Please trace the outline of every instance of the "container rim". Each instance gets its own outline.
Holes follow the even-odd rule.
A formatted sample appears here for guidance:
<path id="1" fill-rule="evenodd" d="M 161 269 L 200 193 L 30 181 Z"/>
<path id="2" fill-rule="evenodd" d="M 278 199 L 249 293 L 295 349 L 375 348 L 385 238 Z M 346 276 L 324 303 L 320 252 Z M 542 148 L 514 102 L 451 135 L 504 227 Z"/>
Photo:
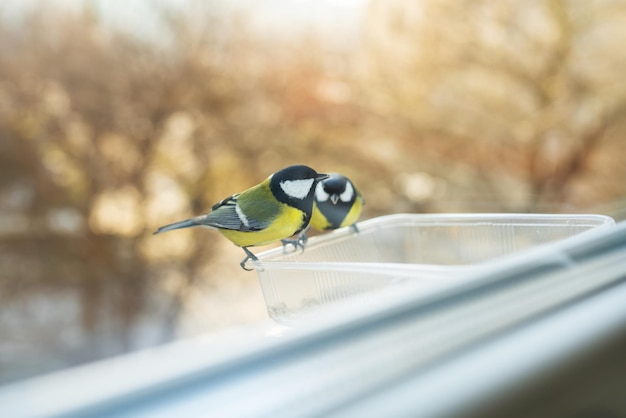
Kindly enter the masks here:
<path id="1" fill-rule="evenodd" d="M 616 225 L 614 219 L 606 215 L 592 214 L 538 214 L 516 213 L 463 213 L 429 214 L 413 214 L 401 213 L 381 216 L 358 222 L 359 232 L 364 233 L 378 229 L 384 226 L 400 226 L 404 224 L 431 226 L 452 225 L 505 224 L 531 226 L 549 226 L 551 221 L 556 222 L 552 225 L 565 226 L 574 223 L 579 226 L 589 226 L 591 230 L 599 227 Z M 418 272 L 426 272 L 445 271 L 451 273 L 462 270 L 466 272 L 468 268 L 480 268 L 480 264 L 470 264 L 450 266 L 418 264 L 391 263 L 346 262 L 274 261 L 274 259 L 285 255 L 282 246 L 257 254 L 258 260 L 250 262 L 249 266 L 261 273 L 267 267 L 273 270 L 304 269 L 323 271 L 345 271 L 365 273 L 379 272 L 383 271 L 387 273 L 391 271 L 400 275 L 409 275 Z M 355 233 L 349 226 L 334 231 L 310 238 L 307 244 L 308 249 Z M 567 239 L 576 237 L 579 233 Z"/>

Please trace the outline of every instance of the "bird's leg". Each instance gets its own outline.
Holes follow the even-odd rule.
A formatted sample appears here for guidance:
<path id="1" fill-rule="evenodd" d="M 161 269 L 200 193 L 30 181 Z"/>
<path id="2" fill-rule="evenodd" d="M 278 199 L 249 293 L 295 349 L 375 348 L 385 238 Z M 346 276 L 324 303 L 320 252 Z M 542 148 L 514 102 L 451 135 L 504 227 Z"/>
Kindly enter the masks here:
<path id="1" fill-rule="evenodd" d="M 308 239 L 307 232 L 308 228 L 304 229 L 295 239 L 282 239 L 281 241 L 283 245 L 283 251 L 286 255 L 288 245 L 293 245 L 295 252 L 299 248 L 301 248 L 303 253 Z"/>
<path id="2" fill-rule="evenodd" d="M 353 230 L 355 233 L 359 233 L 360 232 L 358 228 L 356 223 L 355 223 L 350 226 Z"/>
<path id="3" fill-rule="evenodd" d="M 248 271 L 252 271 L 253 269 L 246 268 L 245 265 L 248 260 L 251 260 L 258 261 L 258 258 L 246 247 L 242 247 L 242 248 L 246 254 L 246 257 L 241 261 L 240 265 L 244 270 Z"/>
<path id="4" fill-rule="evenodd" d="M 307 232 L 308 228 L 302 232 L 298 237 L 297 239 L 299 244 L 302 249 L 303 253 L 308 240 L 308 237 Z"/>

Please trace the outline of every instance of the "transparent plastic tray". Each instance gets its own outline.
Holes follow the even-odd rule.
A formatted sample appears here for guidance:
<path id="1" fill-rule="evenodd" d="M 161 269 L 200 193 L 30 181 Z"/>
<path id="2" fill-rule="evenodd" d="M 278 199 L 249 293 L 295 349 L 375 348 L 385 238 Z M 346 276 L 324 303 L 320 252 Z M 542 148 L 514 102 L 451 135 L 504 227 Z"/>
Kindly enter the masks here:
<path id="1" fill-rule="evenodd" d="M 615 224 L 612 218 L 600 215 L 489 214 L 446 214 L 434 215 L 412 214 L 399 214 L 379 217 L 358 223 L 359 233 L 347 228 L 310 238 L 304 252 L 298 251 L 285 254 L 281 247 L 258 254 L 259 261 L 252 264 L 258 275 L 270 317 L 282 323 L 289 323 L 297 313 L 309 308 L 359 295 L 363 297 L 375 297 L 375 291 L 410 279 L 427 290 L 451 284 L 473 270 L 483 268 L 490 260 L 535 246 L 571 237 L 596 227 Z"/>

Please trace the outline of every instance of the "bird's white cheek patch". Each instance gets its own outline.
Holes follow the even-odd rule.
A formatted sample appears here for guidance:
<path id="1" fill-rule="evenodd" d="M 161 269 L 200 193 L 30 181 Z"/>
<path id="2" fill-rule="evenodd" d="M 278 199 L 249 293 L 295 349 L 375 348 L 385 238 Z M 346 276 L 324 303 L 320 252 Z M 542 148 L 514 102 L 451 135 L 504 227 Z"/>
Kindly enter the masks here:
<path id="1" fill-rule="evenodd" d="M 326 202 L 329 198 L 329 194 L 325 192 L 325 191 L 322 184 L 318 182 L 318 185 L 316 189 L 316 197 L 317 201 L 322 202 Z"/>
<path id="2" fill-rule="evenodd" d="M 314 179 L 304 179 L 300 180 L 287 180 L 280 183 L 281 188 L 288 196 L 299 199 L 304 199 L 308 194 L 313 184 Z"/>
<path id="3" fill-rule="evenodd" d="M 348 181 L 346 184 L 346 188 L 344 192 L 340 194 L 340 200 L 343 202 L 348 202 L 352 199 L 354 194 L 354 190 L 352 186 Z"/>

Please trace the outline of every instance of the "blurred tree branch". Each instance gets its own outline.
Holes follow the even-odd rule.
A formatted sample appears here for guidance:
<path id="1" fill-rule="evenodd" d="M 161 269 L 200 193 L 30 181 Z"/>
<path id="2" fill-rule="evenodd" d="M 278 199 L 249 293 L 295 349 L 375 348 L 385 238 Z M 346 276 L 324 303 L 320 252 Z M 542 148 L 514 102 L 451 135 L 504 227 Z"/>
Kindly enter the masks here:
<path id="1" fill-rule="evenodd" d="M 451 165 L 470 161 L 491 171 L 492 175 L 478 176 L 477 180 L 497 183 L 503 171 L 513 173 L 528 186 L 527 198 L 516 210 L 536 211 L 546 204 L 567 204 L 571 199 L 572 185 L 583 178 L 596 152 L 602 152 L 604 132 L 616 125 L 612 113 L 626 102 L 626 91 L 615 63 L 626 59 L 616 39 L 626 40 L 626 32 L 617 28 L 617 23 L 626 19 L 626 4 L 603 1 L 583 4 L 566 0 L 547 0 L 523 5 L 513 1 L 494 3 L 483 1 L 429 1 L 416 4 L 372 1 L 370 10 L 367 48 L 363 58 L 363 88 L 374 110 L 391 119 L 402 134 L 414 138 L 416 152 L 424 152 L 424 143 L 433 151 L 431 138 L 437 137 L 444 143 L 433 156 Z M 503 202 L 501 208 L 509 210 L 507 190 L 496 187 L 486 187 L 498 193 L 486 199 Z M 605 51 L 591 58 L 598 51 Z"/>

